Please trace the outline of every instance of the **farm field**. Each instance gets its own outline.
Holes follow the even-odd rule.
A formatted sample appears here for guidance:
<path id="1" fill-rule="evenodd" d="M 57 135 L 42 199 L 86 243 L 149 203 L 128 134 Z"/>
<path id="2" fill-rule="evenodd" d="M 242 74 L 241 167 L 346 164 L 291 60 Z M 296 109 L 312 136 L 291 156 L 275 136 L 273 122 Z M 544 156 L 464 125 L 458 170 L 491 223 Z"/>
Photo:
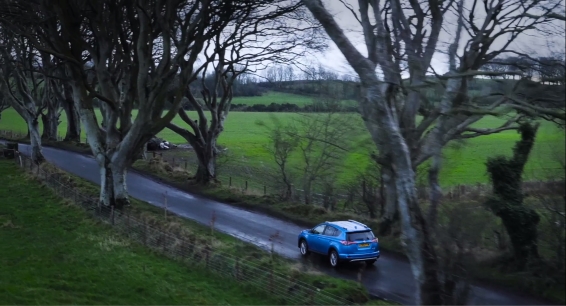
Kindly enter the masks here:
<path id="1" fill-rule="evenodd" d="M 443 169 L 441 175 L 441 183 L 445 186 L 451 186 L 461 184 L 467 184 L 488 183 L 484 164 L 487 157 L 501 154 L 510 156 L 513 146 L 520 136 L 514 130 L 453 143 L 448 146 L 444 151 Z M 261 165 L 273 165 L 271 158 L 265 148 L 268 143 L 267 131 L 265 127 L 259 126 L 257 122 L 264 122 L 269 125 L 274 116 L 282 123 L 288 122 L 302 115 L 293 113 L 271 113 L 231 112 L 226 120 L 225 129 L 219 139 L 219 144 L 228 148 L 231 156 L 229 162 L 256 166 Z M 564 159 L 565 149 L 565 133 L 550 122 L 543 121 L 539 130 L 534 148 L 524 173 L 525 180 L 543 180 L 565 175 L 560 165 L 560 161 Z M 354 151 L 349 153 L 345 159 L 338 179 L 342 182 L 350 180 L 360 171 L 364 170 L 368 164 L 367 152 L 373 148 L 369 135 L 364 128 L 360 117 L 354 114 L 346 114 L 359 121 L 360 133 L 357 142 L 360 146 Z M 13 109 L 9 109 L 3 112 L 0 122 L 0 129 L 9 129 L 23 132 L 27 130 L 24 122 Z M 504 119 L 489 117 L 477 122 L 474 127 L 495 127 L 503 123 Z M 158 136 L 176 144 L 185 143 L 184 139 L 171 131 L 164 129 Z M 66 130 L 66 121 L 62 115 L 59 130 L 62 136 Z M 183 122 L 179 118 L 175 118 L 173 122 L 182 126 Z"/>
<path id="2" fill-rule="evenodd" d="M 290 103 L 295 104 L 301 107 L 312 104 L 315 98 L 309 96 L 296 94 L 273 91 L 268 91 L 261 96 L 247 97 L 234 97 L 231 104 L 241 104 L 249 106 L 257 104 L 264 105 L 268 105 L 272 103 L 279 104 Z M 351 100 L 343 101 L 344 105 L 355 105 L 356 102 Z"/>
<path id="3" fill-rule="evenodd" d="M 66 204 L 49 190 L 27 176 L 12 161 L 0 160 L 0 197 L 2 201 L 0 208 L 0 267 L 0 300 L 4 304 L 131 304 L 155 305 L 160 304 L 193 304 L 204 305 L 235 304 L 254 305 L 278 303 L 265 294 L 240 286 L 234 281 L 216 278 L 201 270 L 192 270 L 181 264 L 157 255 L 122 238 L 108 227 L 88 218 L 80 208 Z"/>
<path id="4" fill-rule="evenodd" d="M 236 104 L 253 105 L 255 104 L 268 105 L 272 103 L 278 104 L 289 103 L 293 103 L 301 107 L 312 103 L 313 99 L 311 97 L 300 95 L 271 91 L 269 91 L 261 96 L 249 97 L 234 97 L 231 104 Z"/>

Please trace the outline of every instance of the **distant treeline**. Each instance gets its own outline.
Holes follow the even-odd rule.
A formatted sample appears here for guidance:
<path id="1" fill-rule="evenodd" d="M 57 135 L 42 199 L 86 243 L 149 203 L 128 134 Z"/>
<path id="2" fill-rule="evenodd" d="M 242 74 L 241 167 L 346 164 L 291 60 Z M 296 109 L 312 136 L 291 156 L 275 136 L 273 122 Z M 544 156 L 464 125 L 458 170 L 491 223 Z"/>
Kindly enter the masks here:
<path id="1" fill-rule="evenodd" d="M 233 97 L 248 97 L 261 96 L 270 91 L 274 91 L 301 95 L 312 98 L 313 103 L 301 106 L 294 103 L 291 98 L 287 103 L 253 104 L 231 104 L 231 111 L 242 112 L 329 112 L 328 102 L 334 102 L 347 100 L 354 101 L 359 99 L 357 94 L 359 85 L 355 81 L 333 80 L 299 80 L 275 82 L 259 82 L 253 78 L 242 77 L 233 83 Z M 565 86 L 543 84 L 539 82 L 527 81 L 520 88 L 516 88 L 516 95 L 529 103 L 534 103 L 539 106 L 550 108 L 563 108 L 565 104 L 564 95 Z M 476 96 L 473 103 L 480 106 L 492 104 L 498 97 L 489 95 L 491 93 L 508 91 L 519 80 L 507 79 L 500 80 L 482 79 L 474 79 L 469 82 L 468 86 L 470 97 Z M 439 102 L 445 92 L 441 83 L 424 90 L 424 94 L 431 106 Z M 351 103 L 347 104 L 343 103 L 339 108 L 333 108 L 332 111 L 349 112 L 358 112 L 357 105 Z M 191 85 L 191 89 L 198 101 L 202 99 L 199 93 L 202 88 L 202 78 L 195 84 Z M 208 88 L 214 88 L 213 81 L 209 79 L 203 80 Z M 194 110 L 191 104 L 187 103 L 182 107 L 186 110 Z"/>
<path id="2" fill-rule="evenodd" d="M 235 112 L 327 112 L 331 111 L 348 112 L 358 112 L 357 106 L 351 105 L 343 105 L 338 108 L 332 108 L 328 107 L 323 104 L 314 103 L 308 105 L 302 106 L 292 103 L 272 103 L 268 105 L 260 104 L 249 105 L 243 104 L 231 104 L 230 111 Z M 188 111 L 195 110 L 193 106 L 187 103 L 188 104 L 183 105 L 183 108 Z"/>

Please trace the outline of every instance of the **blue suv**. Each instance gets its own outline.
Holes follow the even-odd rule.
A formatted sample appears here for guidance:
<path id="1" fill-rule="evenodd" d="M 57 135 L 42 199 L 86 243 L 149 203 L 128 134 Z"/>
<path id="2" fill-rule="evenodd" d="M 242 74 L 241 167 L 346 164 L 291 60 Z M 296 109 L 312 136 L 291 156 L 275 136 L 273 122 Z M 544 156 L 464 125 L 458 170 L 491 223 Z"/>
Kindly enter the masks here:
<path id="1" fill-rule="evenodd" d="M 380 255 L 378 239 L 374 235 L 370 228 L 364 224 L 353 220 L 346 221 L 335 221 L 331 222 L 327 221 L 316 226 L 309 230 L 303 230 L 298 237 L 298 246 L 302 255 L 307 256 L 311 252 L 329 256 L 329 262 L 332 267 L 337 267 L 340 262 L 364 261 L 369 265 L 373 265 Z"/>

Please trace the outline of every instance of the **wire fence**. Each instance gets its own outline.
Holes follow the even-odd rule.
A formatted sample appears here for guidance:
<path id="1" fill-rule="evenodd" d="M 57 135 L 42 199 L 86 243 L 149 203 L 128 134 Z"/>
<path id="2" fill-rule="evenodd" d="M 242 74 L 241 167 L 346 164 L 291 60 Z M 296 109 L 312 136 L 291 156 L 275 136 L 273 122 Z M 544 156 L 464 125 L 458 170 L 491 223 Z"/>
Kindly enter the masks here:
<path id="1" fill-rule="evenodd" d="M 193 268 L 202 268 L 220 278 L 229 278 L 235 280 L 241 284 L 261 290 L 280 300 L 281 304 L 304 305 L 355 305 L 354 301 L 337 296 L 300 280 L 300 276 L 292 273 L 288 274 L 277 271 L 272 263 L 255 263 L 217 250 L 209 237 L 188 236 L 174 231 L 168 231 L 158 228 L 151 220 L 143 219 L 127 210 L 115 210 L 111 207 L 99 205 L 98 197 L 83 194 L 73 187 L 66 184 L 63 179 L 65 175 L 59 172 L 47 170 L 33 163 L 29 157 L 16 153 L 15 159 L 21 168 L 27 170 L 42 181 L 59 196 L 66 199 L 87 211 L 90 216 L 112 226 L 117 231 L 126 237 L 151 249 L 167 257 L 183 263 Z"/>

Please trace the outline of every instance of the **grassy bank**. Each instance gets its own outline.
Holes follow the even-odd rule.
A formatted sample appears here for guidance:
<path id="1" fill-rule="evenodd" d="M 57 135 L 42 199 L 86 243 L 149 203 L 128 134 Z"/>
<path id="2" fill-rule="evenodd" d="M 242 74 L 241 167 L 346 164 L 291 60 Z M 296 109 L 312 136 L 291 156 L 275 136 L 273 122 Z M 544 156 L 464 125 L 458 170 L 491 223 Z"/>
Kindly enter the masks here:
<path id="1" fill-rule="evenodd" d="M 309 265 L 299 264 L 268 253 L 232 237 L 216 232 L 211 232 L 210 228 L 185 219 L 170 215 L 164 218 L 162 209 L 134 199 L 133 204 L 128 214 L 141 220 L 143 219 L 145 224 L 150 224 L 160 232 L 171 232 L 188 241 L 209 243 L 215 254 L 238 254 L 239 258 L 248 265 L 258 266 L 265 271 L 288 275 L 306 286 L 314 286 L 316 290 L 358 303 L 388 304 L 382 301 L 376 300 L 370 300 L 364 288 L 354 282 L 328 277 L 317 271 Z M 72 186 L 81 193 L 96 198 L 98 191 L 98 187 L 90 183 L 58 170 L 48 164 L 44 164 L 41 169 L 53 174 L 66 185 Z M 277 305 L 282 301 L 278 300 Z"/>
<path id="2" fill-rule="evenodd" d="M 107 226 L 88 219 L 83 211 L 76 207 L 68 205 L 49 190 L 22 172 L 10 161 L 0 160 L 0 197 L 2 201 L 0 208 L 0 299 L 3 304 L 193 304 L 274 304 L 278 302 L 268 295 L 248 287 L 243 287 L 234 281 L 214 277 L 205 271 L 192 269 L 152 253 L 117 235 Z"/>

